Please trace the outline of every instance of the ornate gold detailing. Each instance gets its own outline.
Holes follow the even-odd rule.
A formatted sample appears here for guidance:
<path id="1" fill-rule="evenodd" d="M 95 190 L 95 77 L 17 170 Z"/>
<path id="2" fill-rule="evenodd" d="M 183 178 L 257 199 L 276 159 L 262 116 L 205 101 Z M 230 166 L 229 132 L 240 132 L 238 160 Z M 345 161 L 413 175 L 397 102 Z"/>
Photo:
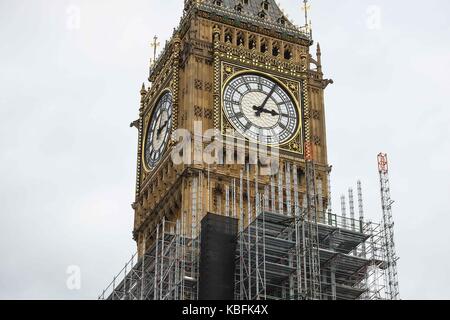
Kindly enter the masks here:
<path id="1" fill-rule="evenodd" d="M 308 65 L 307 60 L 307 55 L 302 56 L 302 70 L 304 73 L 302 83 L 303 98 L 303 102 L 305 122 L 305 160 L 313 160 L 313 148 L 311 138 L 311 126 L 310 113 L 309 96 L 309 92 L 308 79 L 306 74 Z"/>
<path id="2" fill-rule="evenodd" d="M 178 128 L 178 123 L 179 101 L 179 87 L 180 77 L 179 73 L 180 67 L 181 42 L 179 35 L 174 36 L 174 46 L 172 68 L 172 83 L 171 83 L 173 102 L 173 111 L 172 140 L 173 138 L 173 134 Z"/>
<path id="3" fill-rule="evenodd" d="M 316 146 L 320 146 L 321 144 L 321 138 L 318 136 L 314 136 L 313 139 L 313 141 Z"/>
<path id="4" fill-rule="evenodd" d="M 300 82 L 281 76 L 276 76 L 270 73 L 258 71 L 252 68 L 247 68 L 244 66 L 232 64 L 231 62 L 221 61 L 222 78 L 220 85 L 223 90 L 227 83 L 233 78 L 241 74 L 252 73 L 256 73 L 271 79 L 283 86 L 285 90 L 291 92 L 293 97 L 296 102 L 299 116 L 299 126 L 297 132 L 293 135 L 292 140 L 286 142 L 280 147 L 298 153 L 303 154 L 303 143 L 302 139 L 303 135 L 303 122 L 301 102 L 299 98 L 301 85 Z M 221 132 L 225 134 L 227 129 L 234 129 L 224 114 L 222 110 L 220 110 L 220 118 Z M 296 91 L 292 91 L 293 87 Z"/>
<path id="5" fill-rule="evenodd" d="M 226 132 L 228 130 L 233 130 L 233 128 L 229 121 L 227 119 L 223 119 L 223 131 Z"/>
<path id="6" fill-rule="evenodd" d="M 232 18 L 200 10 L 198 10 L 197 15 L 206 19 L 214 21 L 220 24 L 233 25 L 234 27 L 241 28 L 244 26 L 244 28 L 252 31 L 258 34 L 274 38 L 278 38 L 289 42 L 298 44 L 303 46 L 307 46 L 311 44 L 310 36 L 304 31 L 296 29 L 286 29 L 286 27 L 282 25 L 276 26 L 272 23 L 268 23 L 261 19 L 256 18 L 246 22 L 241 19 L 246 17 L 244 17 L 237 12 L 237 16 Z"/>
<path id="7" fill-rule="evenodd" d="M 214 59 L 213 76 L 214 80 L 213 87 L 213 102 L 214 104 L 213 108 L 214 116 L 214 128 L 219 131 L 220 128 L 220 113 L 221 115 L 220 106 L 220 76 L 221 72 L 220 67 L 220 54 L 219 50 L 220 42 L 220 28 L 216 25 L 213 30 L 214 52 Z"/>
<path id="8" fill-rule="evenodd" d="M 194 106 L 194 113 L 195 117 L 200 118 L 204 117 L 203 116 L 203 108 L 199 106 Z"/>
<path id="9" fill-rule="evenodd" d="M 289 82 L 288 85 L 288 87 L 292 92 L 297 93 L 299 89 L 298 86 L 298 84 L 293 82 Z"/>
<path id="10" fill-rule="evenodd" d="M 145 84 L 143 84 L 141 90 L 141 96 L 140 111 L 138 129 L 139 127 L 138 142 L 137 167 L 136 184 L 136 198 L 139 194 L 141 189 L 141 182 L 142 184 L 141 175 L 142 171 L 146 171 L 142 169 L 142 163 L 140 155 L 141 155 L 143 148 L 142 146 L 143 142 L 143 133 L 144 129 L 143 125 L 144 121 L 143 120 L 145 105 L 145 94 L 146 96 L 147 92 L 145 89 Z"/>
<path id="11" fill-rule="evenodd" d="M 203 118 L 211 120 L 213 119 L 213 114 L 212 110 L 198 106 L 194 106 L 194 113 L 195 117 L 199 118 Z"/>
<path id="12" fill-rule="evenodd" d="M 195 89 L 199 90 L 203 90 L 203 82 L 201 80 L 195 79 L 194 84 Z"/>
<path id="13" fill-rule="evenodd" d="M 279 73 L 297 77 L 300 77 L 303 72 L 303 66 L 293 63 L 291 59 L 287 60 L 280 55 L 276 56 L 272 56 L 268 50 L 264 53 L 257 52 L 255 48 L 251 49 L 247 49 L 242 46 L 235 47 L 228 43 L 223 43 L 219 42 L 215 47 L 222 59 L 226 59 L 230 61 L 234 61 L 251 66 L 262 67 L 269 71 L 275 71 Z"/>
<path id="14" fill-rule="evenodd" d="M 300 153 L 304 152 L 303 151 L 301 145 L 297 140 L 298 139 L 296 139 L 291 142 L 290 142 L 288 146 L 289 150 Z"/>
<path id="15" fill-rule="evenodd" d="M 224 67 L 224 70 L 227 75 L 228 73 L 228 75 L 233 73 L 233 69 L 232 67 L 227 65 L 227 66 Z"/>
<path id="16" fill-rule="evenodd" d="M 227 79 L 235 73 L 235 68 L 229 65 L 224 65 L 223 69 L 222 78 L 222 83 L 226 81 Z"/>
<path id="17" fill-rule="evenodd" d="M 315 120 L 320 120 L 320 111 L 316 110 L 313 110 L 312 113 L 312 118 Z"/>
<path id="18" fill-rule="evenodd" d="M 154 106 L 163 95 L 169 92 L 172 96 L 172 116 L 173 118 L 175 108 L 175 103 L 174 105 L 175 97 L 174 99 L 175 93 L 174 88 L 174 82 L 172 79 L 171 85 L 160 92 L 156 99 L 154 101 L 154 105 L 150 106 L 152 108 L 148 108 L 146 113 L 144 114 L 142 119 L 143 133 L 142 138 L 140 142 L 140 151 L 139 155 L 140 161 L 144 170 L 140 170 L 147 173 L 153 170 L 155 168 L 149 168 L 145 162 L 145 156 L 143 151 L 145 150 L 145 145 L 148 133 L 149 125 L 151 118 L 153 114 L 153 110 Z M 174 117 L 172 123 L 172 139 L 174 130 L 173 128 L 175 125 L 175 119 Z M 142 181 L 146 181 L 144 177 Z M 176 84 L 175 88 L 177 88 Z"/>
<path id="19" fill-rule="evenodd" d="M 213 118 L 213 114 L 212 110 L 208 109 L 204 109 L 204 118 L 207 119 L 212 120 Z"/>

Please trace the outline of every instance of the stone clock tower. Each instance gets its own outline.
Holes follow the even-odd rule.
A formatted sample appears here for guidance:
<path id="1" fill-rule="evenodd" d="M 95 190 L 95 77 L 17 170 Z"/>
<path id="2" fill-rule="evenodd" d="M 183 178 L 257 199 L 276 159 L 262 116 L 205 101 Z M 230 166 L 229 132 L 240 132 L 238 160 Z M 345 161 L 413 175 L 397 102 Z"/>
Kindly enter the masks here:
<path id="1" fill-rule="evenodd" d="M 314 46 L 309 26 L 297 27 L 290 22 L 273 0 L 186 0 L 181 21 L 159 57 L 150 68 L 149 85 L 142 85 L 139 119 L 132 124 L 139 129 L 139 146 L 137 156 L 137 170 L 134 236 L 138 249 L 137 253 L 101 295 L 100 299 L 119 300 L 345 300 L 399 299 L 395 255 L 392 231 L 391 215 L 383 204 L 384 226 L 364 220 L 362 189 L 358 183 L 359 219 L 355 215 L 353 191 L 349 190 L 349 218 L 345 211 L 345 197 L 342 201 L 342 216 L 334 215 L 331 209 L 325 121 L 324 90 L 333 81 L 323 78 L 320 46 Z M 387 170 L 380 170 L 382 190 L 388 189 Z M 389 203 L 390 195 L 384 191 L 382 203 Z"/>
<path id="2" fill-rule="evenodd" d="M 309 50 L 313 44 L 309 28 L 298 28 L 290 22 L 273 0 L 185 0 L 183 18 L 150 70 L 150 86 L 142 86 L 139 122 L 135 122 L 139 130 L 139 143 L 137 167 L 134 238 L 141 256 L 152 246 L 157 237 L 155 230 L 162 220 L 178 223 L 182 233 L 195 238 L 199 231 L 200 222 L 207 213 L 236 217 L 243 228 L 255 217 L 255 200 L 259 193 L 268 193 L 267 206 L 289 214 L 290 206 L 287 198 L 294 180 L 298 182 L 299 194 L 306 194 L 307 162 L 313 163 L 315 185 L 323 195 L 318 206 L 327 206 L 328 172 L 324 103 L 324 90 L 331 81 L 323 78 L 320 48 L 318 44 L 314 57 Z M 198 142 L 190 149 L 192 162 L 174 163 L 172 155 L 177 146 L 179 128 L 192 133 L 192 137 L 212 129 L 225 140 L 231 132 L 235 133 L 232 139 L 246 145 L 245 164 L 208 164 L 192 155 L 207 144 Z M 272 175 L 261 175 L 261 161 L 251 162 L 249 142 L 257 141 L 274 149 L 279 153 L 278 171 Z M 271 187 L 282 180 L 285 191 L 272 194 Z M 285 204 L 280 206 L 274 202 Z"/>

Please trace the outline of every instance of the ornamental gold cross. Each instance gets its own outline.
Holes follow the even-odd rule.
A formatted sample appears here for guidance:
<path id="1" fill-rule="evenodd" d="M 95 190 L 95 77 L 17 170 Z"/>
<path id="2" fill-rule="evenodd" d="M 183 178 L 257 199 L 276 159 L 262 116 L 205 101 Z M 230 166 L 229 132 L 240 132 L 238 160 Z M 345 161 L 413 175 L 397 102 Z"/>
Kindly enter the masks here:
<path id="1" fill-rule="evenodd" d="M 154 48 L 154 54 L 153 58 L 152 63 L 155 63 L 156 61 L 157 48 L 160 46 L 160 42 L 158 42 L 158 37 L 156 36 L 154 36 L 153 41 L 154 42 L 149 45 L 153 48 Z"/>
<path id="2" fill-rule="evenodd" d="M 308 13 L 311 8 L 311 6 L 308 2 L 308 0 L 304 0 L 304 5 L 303 3 L 302 9 L 304 10 L 305 18 L 305 25 L 308 25 Z"/>

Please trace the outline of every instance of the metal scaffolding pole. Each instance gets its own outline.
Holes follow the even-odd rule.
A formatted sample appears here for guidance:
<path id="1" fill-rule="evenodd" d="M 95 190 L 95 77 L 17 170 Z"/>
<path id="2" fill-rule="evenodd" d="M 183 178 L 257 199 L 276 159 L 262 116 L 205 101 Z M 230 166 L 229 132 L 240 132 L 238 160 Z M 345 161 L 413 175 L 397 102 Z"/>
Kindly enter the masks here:
<path id="1" fill-rule="evenodd" d="M 322 222 L 323 217 L 324 219 L 325 213 L 324 215 L 323 196 L 322 181 L 323 180 L 319 179 L 317 181 L 317 207 L 318 217 L 318 221 Z"/>
<path id="2" fill-rule="evenodd" d="M 271 176 L 270 179 L 271 197 L 271 211 L 274 212 L 276 211 L 276 196 L 275 183 L 274 176 Z"/>
<path id="3" fill-rule="evenodd" d="M 332 217 L 333 219 L 332 212 L 332 200 L 331 181 L 331 169 L 329 169 L 329 171 L 327 173 L 328 194 L 326 195 L 328 196 L 327 203 L 327 219 L 326 223 L 330 224 L 328 225 L 333 225 L 333 222 Z"/>
<path id="4" fill-rule="evenodd" d="M 349 208 L 350 216 L 351 230 L 354 231 L 356 230 L 355 217 L 354 198 L 353 194 L 353 190 L 351 187 L 349 190 Z"/>
<path id="5" fill-rule="evenodd" d="M 342 195 L 341 198 L 341 211 L 343 222 L 344 228 L 347 228 L 347 224 L 346 207 L 346 200 L 344 195 Z"/>
<path id="6" fill-rule="evenodd" d="M 359 222 L 360 220 L 360 232 L 363 232 L 364 216 L 363 197 L 362 185 L 361 181 L 358 180 L 357 184 L 358 200 Z M 361 249 L 361 255 L 364 259 L 366 256 L 366 245 L 367 244 L 363 243 Z"/>
<path id="7" fill-rule="evenodd" d="M 307 199 L 308 229 L 309 242 L 308 251 L 310 258 L 310 278 L 309 297 L 313 300 L 317 300 L 321 299 L 321 283 L 320 258 L 318 232 L 318 226 L 317 222 L 318 216 L 316 198 L 316 187 L 315 166 L 312 160 L 306 161 Z"/>
<path id="8" fill-rule="evenodd" d="M 283 173 L 282 166 L 280 166 L 278 174 L 278 200 L 279 212 L 280 214 L 284 214 L 284 205 L 283 186 Z"/>
<path id="9" fill-rule="evenodd" d="M 390 297 L 392 300 L 396 300 L 400 299 L 399 290 L 397 266 L 398 257 L 396 253 L 394 237 L 394 224 L 392 212 L 392 206 L 394 202 L 391 197 L 390 192 L 389 170 L 387 154 L 380 153 L 378 156 L 378 168 L 380 176 L 381 198 L 383 217 L 383 224 L 385 235 L 385 246 L 386 258 L 388 265 L 387 271 L 388 275 L 388 288 Z"/>
<path id="10" fill-rule="evenodd" d="M 286 214 L 290 216 L 293 216 L 292 208 L 291 191 L 291 167 L 289 163 L 286 163 L 285 167 L 285 173 L 286 185 L 285 183 L 286 189 L 286 210 L 287 210 Z"/>

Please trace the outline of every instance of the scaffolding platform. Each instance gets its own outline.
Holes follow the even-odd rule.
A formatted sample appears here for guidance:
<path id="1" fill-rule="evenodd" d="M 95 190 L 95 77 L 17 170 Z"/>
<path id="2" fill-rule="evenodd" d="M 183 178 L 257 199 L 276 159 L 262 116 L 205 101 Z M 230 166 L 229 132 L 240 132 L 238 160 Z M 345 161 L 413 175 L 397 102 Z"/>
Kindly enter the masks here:
<path id="1" fill-rule="evenodd" d="M 392 275 L 389 265 L 391 248 L 385 225 L 365 220 L 363 215 L 361 186 L 358 182 L 359 219 L 355 219 L 353 193 L 350 189 L 350 217 L 347 217 L 344 206 L 341 216 L 332 214 L 330 200 L 323 202 L 321 180 L 314 178 L 314 172 L 308 173 L 307 188 L 300 191 L 296 166 L 286 165 L 285 180 L 280 174 L 277 187 L 276 178 L 270 179 L 270 185 L 260 185 L 257 176 L 252 184 L 248 168 L 244 187 L 244 170 L 237 184 L 234 178 L 225 189 L 223 212 L 217 213 L 234 219 L 239 225 L 234 258 L 235 270 L 234 300 L 373 300 L 398 298 L 397 290 L 393 290 L 389 280 Z M 202 234 L 198 227 L 206 214 L 203 210 L 201 188 L 204 179 L 201 171 L 198 178 L 194 178 L 190 211 L 185 212 L 175 221 L 168 221 L 164 217 L 149 237 L 150 247 L 139 257 L 135 254 L 98 299 L 117 300 L 195 300 L 199 298 L 200 253 Z M 243 195 L 254 186 L 252 198 Z M 232 251 L 229 259 L 234 259 Z"/>
<path id="2" fill-rule="evenodd" d="M 311 285 L 311 262 L 306 251 L 309 238 L 308 230 L 312 222 L 305 220 L 300 216 L 292 217 L 268 211 L 264 211 L 257 216 L 249 226 L 238 235 L 236 255 L 236 289 L 235 300 L 269 299 L 300 300 L 308 299 L 308 290 Z M 101 295 L 99 299 L 112 300 L 141 300 L 196 299 L 198 280 L 199 241 L 182 236 L 180 232 L 160 232 L 157 242 L 138 260 L 135 255 L 121 272 Z M 379 226 L 370 222 L 358 222 L 358 230 L 345 229 L 344 225 L 351 226 L 348 220 L 344 223 L 343 217 L 333 216 L 333 225 L 317 223 L 319 242 L 321 299 L 351 300 L 374 297 L 380 297 L 380 294 L 369 294 L 383 291 L 379 288 L 373 288 L 374 284 L 383 281 L 369 281 L 370 277 L 374 277 L 373 269 L 377 269 L 382 274 L 387 264 L 374 253 L 381 254 L 382 247 L 379 241 L 380 234 L 373 234 L 373 230 L 378 230 Z M 158 230 L 170 230 L 161 226 Z M 363 246 L 367 248 L 366 252 L 361 251 Z"/>
<path id="3" fill-rule="evenodd" d="M 244 300 L 263 299 L 295 299 L 308 297 L 308 288 L 311 284 L 310 271 L 310 262 L 305 251 L 310 236 L 308 231 L 313 223 L 299 216 L 291 217 L 281 214 L 268 211 L 263 211 L 241 234 L 238 240 L 236 281 L 238 285 L 236 299 Z M 343 227 L 357 225 L 352 221 L 343 221 L 343 217 L 333 216 L 332 225 L 317 222 L 321 278 L 321 299 L 358 299 L 370 290 L 369 286 L 366 282 L 368 277 L 369 267 L 379 267 L 383 265 L 380 261 L 372 257 L 363 257 L 362 246 L 373 236 L 368 231 L 375 228 L 358 220 L 358 230 L 350 230 Z"/>

